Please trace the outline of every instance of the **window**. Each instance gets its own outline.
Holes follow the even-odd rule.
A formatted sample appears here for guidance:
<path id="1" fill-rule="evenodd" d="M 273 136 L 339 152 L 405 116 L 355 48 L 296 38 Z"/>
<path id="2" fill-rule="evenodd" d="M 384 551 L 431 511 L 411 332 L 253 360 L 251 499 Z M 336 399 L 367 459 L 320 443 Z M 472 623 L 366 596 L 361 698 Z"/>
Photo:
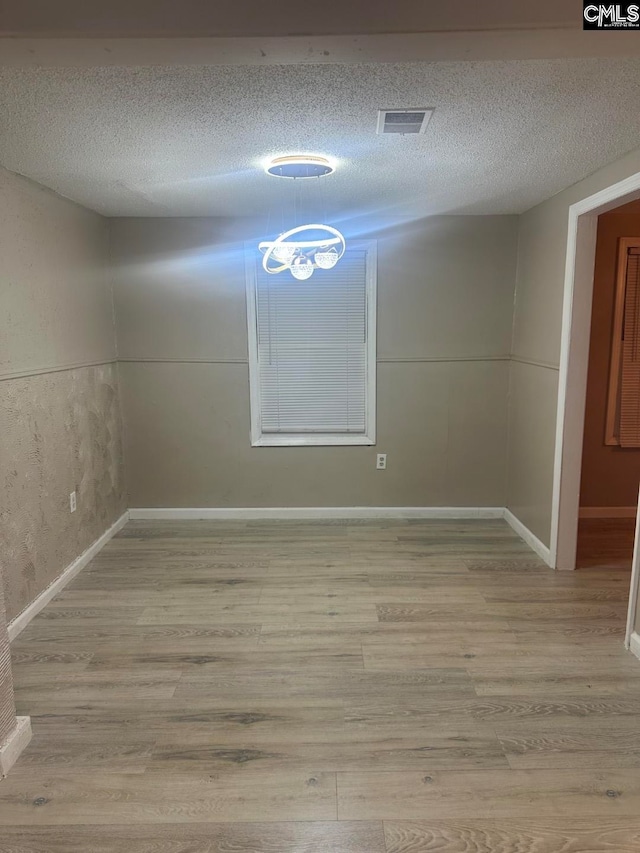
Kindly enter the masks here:
<path id="1" fill-rule="evenodd" d="M 615 299 L 606 423 L 605 444 L 626 447 L 640 447 L 640 238 L 620 238 L 619 244 Z"/>
<path id="2" fill-rule="evenodd" d="M 371 445 L 375 443 L 376 331 L 376 241 L 350 244 L 340 262 L 330 270 L 316 270 L 311 278 L 299 282 L 286 271 L 276 275 L 265 274 L 255 247 L 246 249 L 248 335 L 249 339 L 251 421 L 251 443 L 255 446 L 336 445 Z"/>

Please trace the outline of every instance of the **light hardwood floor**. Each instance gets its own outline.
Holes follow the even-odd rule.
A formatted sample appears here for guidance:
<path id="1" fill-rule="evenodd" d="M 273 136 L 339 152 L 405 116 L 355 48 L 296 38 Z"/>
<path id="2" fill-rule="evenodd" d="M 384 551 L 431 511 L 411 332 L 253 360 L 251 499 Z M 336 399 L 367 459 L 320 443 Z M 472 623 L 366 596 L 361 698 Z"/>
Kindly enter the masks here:
<path id="1" fill-rule="evenodd" d="M 640 663 L 622 647 L 629 572 L 615 568 L 556 574 L 547 569 L 502 521 L 252 522 L 131 522 L 27 628 L 13 646 L 19 714 L 31 714 L 34 739 L 0 789 L 0 852 L 5 853 L 465 853 L 636 853 L 640 850 Z"/>
<path id="2" fill-rule="evenodd" d="M 635 518 L 602 518 L 598 519 L 581 519 L 579 523 L 577 550 L 577 567 L 584 568 L 631 568 L 634 543 L 635 525 Z"/>

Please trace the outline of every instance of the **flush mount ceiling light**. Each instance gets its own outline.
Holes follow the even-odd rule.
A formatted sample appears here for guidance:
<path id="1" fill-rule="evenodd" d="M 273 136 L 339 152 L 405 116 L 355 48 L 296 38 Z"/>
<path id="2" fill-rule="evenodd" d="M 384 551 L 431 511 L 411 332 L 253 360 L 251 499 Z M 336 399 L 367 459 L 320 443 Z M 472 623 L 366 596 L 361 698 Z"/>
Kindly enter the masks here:
<path id="1" fill-rule="evenodd" d="M 266 167 L 266 172 L 273 176 L 293 179 L 300 178 L 322 177 L 334 172 L 335 168 L 327 158 L 319 155 L 288 155 L 273 159 Z"/>
<path id="2" fill-rule="evenodd" d="M 345 237 L 334 227 L 319 223 L 298 225 L 297 220 L 293 227 L 282 232 L 276 239 L 260 241 L 258 248 L 263 254 L 262 266 L 267 273 L 274 274 L 289 270 L 295 279 L 304 280 L 310 277 L 316 269 L 328 270 L 334 267 L 344 254 L 346 247 Z M 331 174 L 336 169 L 326 157 L 315 155 L 291 155 L 276 158 L 267 165 L 266 170 L 268 175 L 293 179 L 297 182 L 311 178 L 320 178 Z M 294 206 L 296 220 L 299 206 L 297 202 Z"/>

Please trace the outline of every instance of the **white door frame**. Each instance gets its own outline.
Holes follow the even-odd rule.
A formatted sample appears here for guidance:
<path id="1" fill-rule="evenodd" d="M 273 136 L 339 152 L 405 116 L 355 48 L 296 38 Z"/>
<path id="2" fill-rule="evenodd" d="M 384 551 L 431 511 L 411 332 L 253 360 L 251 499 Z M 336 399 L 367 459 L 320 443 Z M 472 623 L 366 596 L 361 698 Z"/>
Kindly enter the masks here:
<path id="1" fill-rule="evenodd" d="M 569 206 L 567 245 L 564 286 L 562 326 L 552 504 L 552 520 L 550 550 L 551 566 L 557 569 L 575 569 L 584 422 L 591 318 L 591 310 L 598 215 L 640 197 L 640 172 Z M 634 571 L 631 598 L 637 599 L 638 572 Z"/>
<path id="2" fill-rule="evenodd" d="M 634 635 L 635 617 L 638 600 L 640 580 L 640 496 L 639 494 L 638 511 L 636 517 L 634 547 L 632 565 L 631 586 L 628 606 L 627 621 L 625 636 L 625 646 L 628 650 L 635 641 L 637 645 L 637 631 Z M 638 651 L 634 647 L 633 652 L 639 657 Z"/>

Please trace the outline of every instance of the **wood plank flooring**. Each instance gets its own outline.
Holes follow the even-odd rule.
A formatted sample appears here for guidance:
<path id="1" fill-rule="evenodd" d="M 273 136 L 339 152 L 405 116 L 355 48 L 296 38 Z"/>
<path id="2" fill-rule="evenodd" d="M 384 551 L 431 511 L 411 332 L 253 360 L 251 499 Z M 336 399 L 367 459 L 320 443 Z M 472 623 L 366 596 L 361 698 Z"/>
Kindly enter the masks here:
<path id="1" fill-rule="evenodd" d="M 630 568 L 632 560 L 635 530 L 635 518 L 600 518 L 588 519 L 584 518 L 579 520 L 576 565 L 580 568 Z"/>
<path id="2" fill-rule="evenodd" d="M 34 739 L 0 789 L 0 853 L 412 853 L 640 853 L 640 663 L 622 648 L 630 572 L 619 567 L 553 574 L 502 521 L 475 521 L 277 522 L 131 522 L 23 632 L 13 646 L 18 712 L 31 715 Z"/>

